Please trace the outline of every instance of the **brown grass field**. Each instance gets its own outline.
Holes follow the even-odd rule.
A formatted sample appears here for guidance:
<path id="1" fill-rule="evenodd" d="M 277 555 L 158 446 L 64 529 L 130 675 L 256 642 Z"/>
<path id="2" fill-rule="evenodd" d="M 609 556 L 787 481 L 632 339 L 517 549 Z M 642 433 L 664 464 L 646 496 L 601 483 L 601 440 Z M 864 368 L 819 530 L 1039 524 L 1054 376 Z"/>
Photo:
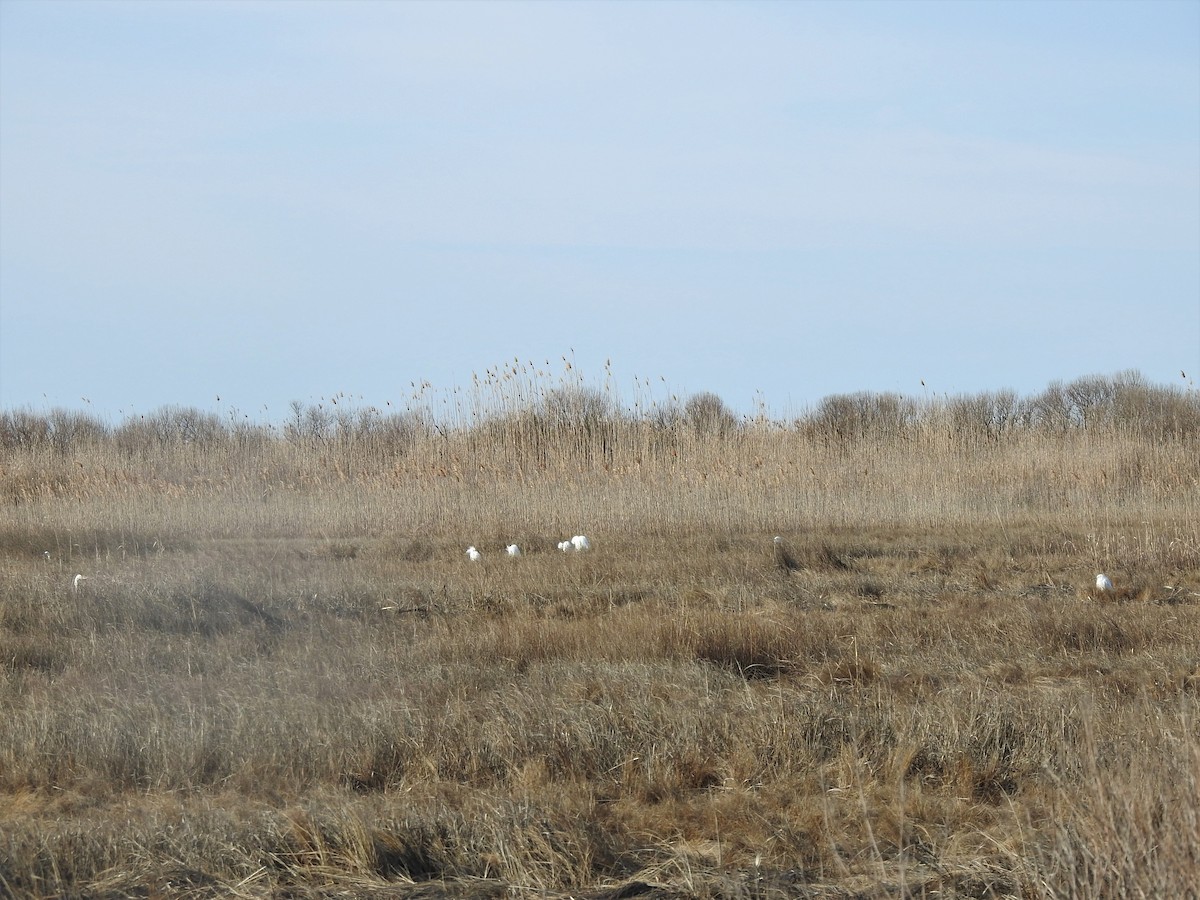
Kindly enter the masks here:
<path id="1" fill-rule="evenodd" d="M 1200 851 L 1200 394 L 1150 385 L 1134 374 L 1083 379 L 1022 400 L 1007 393 L 916 401 L 878 393 L 833 397 L 791 422 L 734 418 L 716 397 L 622 406 L 609 393 L 512 367 L 437 405 L 419 390 L 403 411 L 349 410 L 345 397 L 303 408 L 279 427 L 174 408 L 109 427 L 80 413 L 0 413 L 0 896 L 48 898 L 275 897 L 1197 898 Z M 555 543 L 582 531 L 593 541 L 590 553 L 559 553 Z M 1100 570 L 1116 583 L 1111 595 L 1093 588 Z"/>

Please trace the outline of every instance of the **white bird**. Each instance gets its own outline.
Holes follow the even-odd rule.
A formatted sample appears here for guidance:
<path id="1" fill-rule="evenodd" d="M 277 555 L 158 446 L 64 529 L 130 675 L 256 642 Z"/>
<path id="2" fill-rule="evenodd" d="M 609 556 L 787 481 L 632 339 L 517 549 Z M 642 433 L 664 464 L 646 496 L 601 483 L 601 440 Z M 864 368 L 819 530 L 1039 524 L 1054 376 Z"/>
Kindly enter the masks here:
<path id="1" fill-rule="evenodd" d="M 482 554 L 473 546 L 469 546 L 466 551 L 466 554 L 470 561 L 477 562 L 481 560 Z"/>
<path id="2" fill-rule="evenodd" d="M 572 552 L 575 548 L 573 544 L 570 540 L 565 540 L 567 541 L 562 541 L 557 544 L 558 549 L 563 552 Z"/>
<path id="3" fill-rule="evenodd" d="M 87 577 L 81 574 L 77 574 L 74 578 L 72 584 L 73 590 L 75 593 L 79 593 L 81 582 L 87 580 Z"/>
<path id="4" fill-rule="evenodd" d="M 517 544 L 511 544 L 506 547 L 506 553 L 511 557 L 517 557 L 521 556 L 521 550 Z"/>
<path id="5" fill-rule="evenodd" d="M 576 551 L 581 552 L 590 550 L 590 541 L 585 535 L 577 535 L 572 537 L 570 542 Z"/>
<path id="6" fill-rule="evenodd" d="M 1113 592 L 1114 588 L 1112 581 L 1105 573 L 1099 573 L 1096 577 L 1096 589 L 1100 592 L 1105 593 L 1109 593 Z"/>

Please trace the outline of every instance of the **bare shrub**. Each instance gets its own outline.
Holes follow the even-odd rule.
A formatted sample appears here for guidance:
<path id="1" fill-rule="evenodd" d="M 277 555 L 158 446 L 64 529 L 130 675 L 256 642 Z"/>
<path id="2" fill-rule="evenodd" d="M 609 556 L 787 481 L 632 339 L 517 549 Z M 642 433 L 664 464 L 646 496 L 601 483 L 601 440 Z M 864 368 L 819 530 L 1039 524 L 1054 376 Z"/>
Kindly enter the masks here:
<path id="1" fill-rule="evenodd" d="M 737 429 L 737 418 L 718 395 L 710 392 L 703 392 L 691 396 L 684 405 L 682 416 L 689 427 L 699 434 L 727 437 Z"/>
<path id="2" fill-rule="evenodd" d="M 856 442 L 868 439 L 899 439 L 910 435 L 919 415 L 916 402 L 897 394 L 863 392 L 855 394 L 832 395 L 821 401 L 814 412 L 802 420 L 803 429 L 823 441 Z"/>
<path id="3" fill-rule="evenodd" d="M 191 445 L 206 448 L 213 447 L 226 441 L 228 437 L 228 430 L 217 416 L 191 407 L 165 406 L 151 413 L 129 418 L 116 430 L 114 437 L 118 446 L 126 453 L 147 453 Z"/>

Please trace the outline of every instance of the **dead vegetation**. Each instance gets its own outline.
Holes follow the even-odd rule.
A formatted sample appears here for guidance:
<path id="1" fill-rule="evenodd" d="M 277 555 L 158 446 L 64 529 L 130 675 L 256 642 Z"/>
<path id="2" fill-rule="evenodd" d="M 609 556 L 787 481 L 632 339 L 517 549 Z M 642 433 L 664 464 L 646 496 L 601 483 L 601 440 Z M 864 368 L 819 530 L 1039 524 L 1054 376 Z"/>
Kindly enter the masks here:
<path id="1" fill-rule="evenodd" d="M 550 392 L 530 406 L 531 380 L 516 370 L 476 386 L 477 415 L 434 427 L 432 411 L 389 420 L 298 409 L 286 429 L 234 427 L 183 410 L 113 429 L 65 413 L 42 423 L 9 415 L 0 493 L 0 893 L 22 897 L 513 896 L 1086 898 L 1196 895 L 1200 825 L 1200 458 L 1194 394 L 1160 397 L 1133 378 L 1106 392 L 1090 381 L 1026 402 L 1000 395 L 920 410 L 899 398 L 842 398 L 797 423 L 735 422 L 710 394 L 679 409 L 627 417 L 606 397 Z M 558 554 L 555 542 L 584 529 L 595 542 L 590 554 Z M 1114 577 L 1112 594 L 1094 593 L 1099 570 Z M 462 557 L 468 543 L 489 551 L 479 566 Z M 525 550 L 517 560 L 498 552 L 514 540 Z"/>

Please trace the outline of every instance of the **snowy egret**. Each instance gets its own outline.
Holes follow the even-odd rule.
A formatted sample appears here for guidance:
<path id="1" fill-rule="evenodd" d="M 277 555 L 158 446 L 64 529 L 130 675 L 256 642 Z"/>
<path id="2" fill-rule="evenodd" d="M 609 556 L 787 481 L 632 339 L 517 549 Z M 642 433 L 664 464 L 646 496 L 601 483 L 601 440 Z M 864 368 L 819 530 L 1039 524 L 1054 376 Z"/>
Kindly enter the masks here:
<path id="1" fill-rule="evenodd" d="M 585 535 L 575 535 L 570 541 L 576 551 L 579 552 L 590 550 L 590 541 Z"/>
<path id="2" fill-rule="evenodd" d="M 557 544 L 558 549 L 563 552 L 570 552 L 574 550 L 574 546 L 572 542 L 568 540 L 562 541 Z"/>
<path id="3" fill-rule="evenodd" d="M 87 577 L 81 574 L 77 574 L 74 578 L 72 584 L 74 593 L 78 593 L 82 582 L 87 580 Z"/>
<path id="4" fill-rule="evenodd" d="M 481 560 L 482 554 L 473 546 L 469 546 L 466 551 L 466 554 L 470 561 L 477 562 Z"/>
<path id="5" fill-rule="evenodd" d="M 506 547 L 506 553 L 511 557 L 517 557 L 521 556 L 521 550 L 517 544 L 511 544 Z"/>
<path id="6" fill-rule="evenodd" d="M 1114 588 L 1112 581 L 1105 573 L 1099 573 L 1096 577 L 1096 590 L 1103 593 L 1109 593 L 1113 592 Z"/>

